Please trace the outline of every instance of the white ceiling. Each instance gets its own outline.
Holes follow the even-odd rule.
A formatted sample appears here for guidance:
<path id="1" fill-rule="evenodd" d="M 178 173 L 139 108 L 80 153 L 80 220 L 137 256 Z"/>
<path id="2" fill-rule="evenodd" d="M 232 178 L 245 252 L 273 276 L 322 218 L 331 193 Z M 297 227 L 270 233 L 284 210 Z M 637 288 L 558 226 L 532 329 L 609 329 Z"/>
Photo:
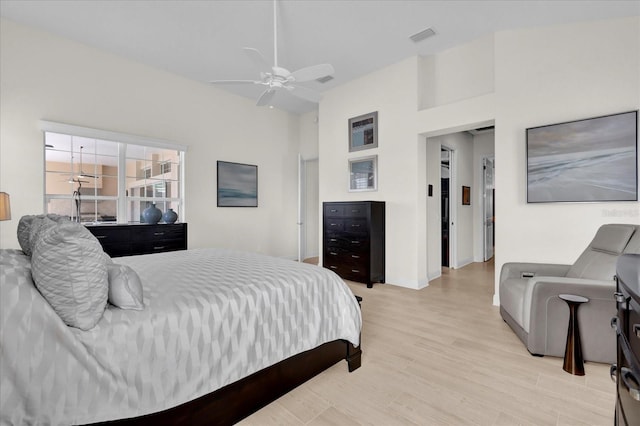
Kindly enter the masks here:
<path id="1" fill-rule="evenodd" d="M 278 63 L 291 71 L 319 63 L 331 63 L 335 69 L 334 80 L 324 85 L 314 81 L 306 83 L 307 87 L 322 91 L 414 55 L 429 55 L 501 30 L 640 15 L 640 1 L 506 1 L 328 0 L 280 0 L 278 4 Z M 271 62 L 273 58 L 273 4 L 271 0 L 245 0 L 241 1 L 205 0 L 88 0 L 80 1 L 38 0 L 0 0 L 0 14 L 5 18 L 36 27 L 197 81 L 206 82 L 216 79 L 255 79 L 259 76 L 241 48 L 254 46 Z M 273 106 L 292 112 L 304 112 L 314 109 L 315 105 L 286 94 L 279 94 L 273 101 Z M 225 86 L 220 88 L 257 100 L 263 86 Z M 409 36 L 428 27 L 434 28 L 436 35 L 417 44 L 409 40 Z"/>

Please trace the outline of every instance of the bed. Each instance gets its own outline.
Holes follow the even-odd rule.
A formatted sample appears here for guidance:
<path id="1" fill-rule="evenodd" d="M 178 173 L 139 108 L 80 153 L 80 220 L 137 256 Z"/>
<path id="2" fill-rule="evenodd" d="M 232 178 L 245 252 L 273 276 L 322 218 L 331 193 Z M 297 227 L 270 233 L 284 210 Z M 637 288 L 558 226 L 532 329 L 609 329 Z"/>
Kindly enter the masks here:
<path id="1" fill-rule="evenodd" d="M 89 424 L 114 421 L 125 424 L 233 424 L 336 362 L 346 358 L 351 372 L 359 367 L 361 318 L 358 302 L 346 284 L 335 274 L 319 267 L 251 253 L 219 249 L 200 249 L 112 259 L 134 270 L 140 278 L 144 293 L 144 310 L 124 310 L 108 304 L 96 326 L 85 331 L 65 324 L 34 285 L 30 258 L 20 250 L 4 249 L 0 251 L 0 424 Z"/>

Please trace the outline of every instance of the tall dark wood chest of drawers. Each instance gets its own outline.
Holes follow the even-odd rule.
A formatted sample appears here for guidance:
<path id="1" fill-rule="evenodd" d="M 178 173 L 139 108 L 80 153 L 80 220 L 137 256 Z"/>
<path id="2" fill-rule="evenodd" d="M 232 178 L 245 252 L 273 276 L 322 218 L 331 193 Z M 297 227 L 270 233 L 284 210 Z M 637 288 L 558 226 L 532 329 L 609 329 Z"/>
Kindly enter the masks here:
<path id="1" fill-rule="evenodd" d="M 617 385 L 615 417 L 615 425 L 624 426 L 640 425 L 640 254 L 624 254 L 618 258 L 616 272 L 617 290 L 615 294 L 617 309 L 617 315 L 612 321 L 612 326 L 616 329 L 617 341 L 617 363 L 611 368 L 612 376 L 614 372 Z"/>
<path id="2" fill-rule="evenodd" d="M 89 230 L 98 240 L 107 254 L 112 257 L 146 254 L 180 250 L 187 250 L 187 223 L 177 223 L 173 224 L 140 224 L 122 225 L 118 224 L 108 225 L 87 225 Z"/>
<path id="3" fill-rule="evenodd" d="M 363 201 L 361 202 L 323 202 L 323 266 L 332 270 L 345 279 L 366 283 L 370 289 L 375 282 L 385 283 L 385 202 Z"/>

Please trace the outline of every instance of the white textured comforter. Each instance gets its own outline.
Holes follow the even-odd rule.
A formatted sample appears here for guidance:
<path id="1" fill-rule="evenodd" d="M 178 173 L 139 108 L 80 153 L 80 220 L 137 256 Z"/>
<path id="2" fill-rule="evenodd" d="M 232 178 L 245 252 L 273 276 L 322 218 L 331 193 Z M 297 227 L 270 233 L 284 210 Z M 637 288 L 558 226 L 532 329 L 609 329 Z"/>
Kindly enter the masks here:
<path id="1" fill-rule="evenodd" d="M 293 355 L 337 339 L 344 339 L 358 345 L 361 326 L 360 311 L 351 291 L 336 274 L 318 267 L 260 255 L 215 249 L 201 249 L 115 259 L 116 263 L 127 264 L 138 272 L 144 287 L 145 307 L 143 311 L 121 310 L 109 305 L 95 329 L 84 331 L 66 326 L 36 289 L 31 279 L 29 259 L 17 250 L 0 250 L 0 424 L 75 424 L 138 416 L 167 409 L 206 394 Z"/>

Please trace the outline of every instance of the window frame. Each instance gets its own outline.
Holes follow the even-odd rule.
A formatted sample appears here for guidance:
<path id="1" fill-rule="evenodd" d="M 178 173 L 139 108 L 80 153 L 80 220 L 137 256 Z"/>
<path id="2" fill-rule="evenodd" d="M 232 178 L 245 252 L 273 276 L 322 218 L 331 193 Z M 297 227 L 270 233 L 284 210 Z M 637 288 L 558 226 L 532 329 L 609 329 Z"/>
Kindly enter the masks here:
<path id="1" fill-rule="evenodd" d="M 147 147 L 178 151 L 178 161 L 179 197 L 170 197 L 179 200 L 179 209 L 178 214 L 182 221 L 186 221 L 185 180 L 185 155 L 188 147 L 171 141 L 138 136 L 116 132 L 96 129 L 62 123 L 40 120 L 38 124 L 43 136 L 43 211 L 47 212 L 47 205 L 48 199 L 67 199 L 68 195 L 48 195 L 46 191 L 46 150 L 45 141 L 47 132 L 102 140 L 118 144 L 118 182 L 117 209 L 117 224 L 124 224 L 130 223 L 128 219 L 128 204 L 132 201 L 149 201 L 144 197 L 132 197 L 127 195 L 126 186 L 126 162 L 128 158 L 123 146 L 130 145 L 137 145 Z M 89 200 L 93 201 L 101 199 L 114 199 L 114 196 L 101 196 L 93 195 Z M 162 198 L 163 202 L 168 199 Z"/>

